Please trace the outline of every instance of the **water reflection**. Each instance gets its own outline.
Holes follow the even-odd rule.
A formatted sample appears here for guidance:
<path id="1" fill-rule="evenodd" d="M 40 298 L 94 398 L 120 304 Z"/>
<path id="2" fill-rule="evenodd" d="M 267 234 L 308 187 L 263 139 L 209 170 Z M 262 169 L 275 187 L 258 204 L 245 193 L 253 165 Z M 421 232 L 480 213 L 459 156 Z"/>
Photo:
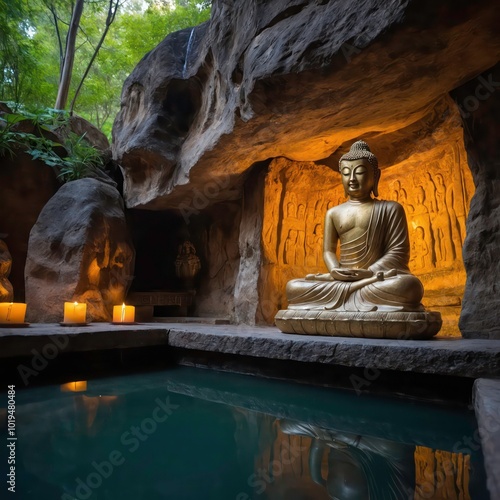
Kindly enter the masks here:
<path id="1" fill-rule="evenodd" d="M 19 391 L 17 405 L 19 497 L 29 499 L 153 500 L 160 499 L 187 500 L 210 499 L 218 500 L 381 499 L 487 499 L 480 449 L 456 454 L 456 444 L 463 442 L 463 436 L 474 436 L 475 422 L 470 412 L 379 398 L 359 397 L 348 392 L 194 369 L 180 368 L 161 373 L 88 381 L 86 393 L 62 392 L 59 386 Z"/>
<path id="2" fill-rule="evenodd" d="M 414 490 L 415 480 L 414 447 L 380 438 L 325 429 L 310 424 L 285 420 L 280 423 L 281 430 L 286 434 L 312 437 L 309 459 L 311 478 L 318 484 L 325 486 L 330 498 L 361 500 L 371 498 L 383 498 L 389 500 L 397 500 L 405 497 Z M 322 474 L 322 463 L 326 453 L 327 460 L 327 471 L 325 479 Z"/>

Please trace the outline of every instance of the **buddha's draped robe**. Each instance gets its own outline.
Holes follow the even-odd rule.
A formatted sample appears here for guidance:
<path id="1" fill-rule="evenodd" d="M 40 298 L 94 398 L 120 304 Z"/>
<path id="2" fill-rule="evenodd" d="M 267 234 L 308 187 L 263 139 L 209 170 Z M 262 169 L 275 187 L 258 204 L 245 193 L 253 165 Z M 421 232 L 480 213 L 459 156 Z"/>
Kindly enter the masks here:
<path id="1" fill-rule="evenodd" d="M 370 269 L 375 276 L 378 272 L 385 272 L 393 269 L 397 270 L 398 275 L 369 284 L 358 290 L 351 292 L 351 288 L 355 282 L 348 282 L 331 279 L 331 281 L 319 281 L 300 279 L 290 281 L 287 286 L 288 309 L 356 311 L 419 311 L 423 310 L 420 300 L 423 294 L 423 287 L 419 280 L 411 274 L 408 267 L 409 253 L 409 240 L 406 219 L 403 207 L 397 202 L 374 200 L 373 207 L 367 231 L 359 237 L 351 241 L 340 241 L 340 268 Z"/>

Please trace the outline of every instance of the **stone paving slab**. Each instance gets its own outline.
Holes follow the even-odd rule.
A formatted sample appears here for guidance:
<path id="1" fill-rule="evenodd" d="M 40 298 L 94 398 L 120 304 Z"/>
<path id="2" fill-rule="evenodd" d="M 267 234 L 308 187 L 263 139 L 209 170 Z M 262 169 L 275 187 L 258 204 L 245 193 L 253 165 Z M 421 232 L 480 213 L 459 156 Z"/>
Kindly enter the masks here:
<path id="1" fill-rule="evenodd" d="M 256 327 L 240 325 L 222 325 L 187 323 L 151 323 L 131 325 L 115 325 L 103 323 L 92 323 L 82 327 L 63 327 L 57 324 L 38 324 L 25 328 L 0 328 L 0 357 L 29 356 L 33 348 L 40 349 L 60 336 L 68 341 L 65 350 L 69 352 L 119 348 L 128 348 L 161 345 L 187 349 L 257 357 L 355 367 L 469 377 L 473 378 L 500 376 L 500 340 L 484 340 L 453 338 L 438 338 L 424 341 L 325 337 L 284 334 L 274 327 Z"/>

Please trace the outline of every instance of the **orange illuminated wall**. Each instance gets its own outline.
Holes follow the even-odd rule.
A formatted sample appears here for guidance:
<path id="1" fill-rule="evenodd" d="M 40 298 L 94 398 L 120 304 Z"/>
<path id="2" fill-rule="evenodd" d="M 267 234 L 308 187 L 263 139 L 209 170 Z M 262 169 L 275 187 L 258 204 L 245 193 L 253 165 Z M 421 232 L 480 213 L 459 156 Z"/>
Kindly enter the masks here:
<path id="1" fill-rule="evenodd" d="M 442 313 L 443 325 L 440 336 L 459 336 L 458 323 L 466 278 L 462 255 L 462 246 L 465 238 L 466 222 L 471 200 L 475 190 L 463 143 L 463 132 L 455 116 L 447 124 L 433 133 L 431 147 L 412 147 L 411 154 L 401 155 L 405 159 L 392 165 L 380 164 L 382 171 L 379 187 L 379 199 L 395 200 L 402 204 L 407 216 L 411 245 L 410 270 L 421 279 L 425 289 L 423 304 L 428 308 Z M 260 320 L 271 324 L 278 309 L 286 308 L 285 286 L 290 279 L 302 277 L 309 273 L 326 272 L 322 256 L 324 215 L 329 208 L 346 201 L 339 174 L 331 168 L 311 162 L 295 162 L 285 158 L 277 158 L 270 163 L 264 186 L 264 212 L 262 237 L 263 259 L 260 281 Z M 377 154 L 376 146 L 371 149 Z"/>

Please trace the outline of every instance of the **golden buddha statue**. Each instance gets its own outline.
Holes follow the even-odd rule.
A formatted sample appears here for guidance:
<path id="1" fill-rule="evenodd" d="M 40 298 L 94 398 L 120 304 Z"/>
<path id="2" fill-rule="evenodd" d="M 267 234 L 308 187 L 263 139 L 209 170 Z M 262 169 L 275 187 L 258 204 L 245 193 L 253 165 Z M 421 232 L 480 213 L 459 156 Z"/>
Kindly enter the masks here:
<path id="1" fill-rule="evenodd" d="M 286 295 L 289 303 L 288 310 L 277 312 L 276 325 L 287 333 L 316 333 L 342 336 L 346 326 L 352 336 L 397 337 L 394 323 L 390 334 L 379 324 L 370 324 L 370 321 L 378 322 L 387 320 L 404 322 L 403 334 L 408 333 L 407 322 L 417 321 L 416 332 L 410 332 L 409 338 L 433 336 L 440 328 L 440 313 L 427 313 L 421 303 L 424 290 L 420 280 L 410 273 L 408 266 L 410 255 L 410 246 L 406 218 L 403 207 L 398 202 L 378 200 L 371 196 L 377 197 L 380 172 L 377 159 L 364 141 L 357 141 L 351 147 L 349 152 L 341 157 L 339 165 L 343 185 L 348 201 L 329 209 L 325 215 L 323 257 L 329 273 L 308 275 L 303 279 L 289 280 L 286 289 Z M 422 328 L 422 319 L 433 322 L 433 329 Z M 346 313 L 357 313 L 353 316 L 329 315 L 325 312 Z M 321 323 L 321 321 L 342 320 L 342 325 Z M 389 313 L 406 313 L 406 315 L 387 318 Z M 359 313 L 375 313 L 379 315 L 364 316 Z M 335 254 L 340 244 L 340 260 Z M 407 314 L 414 313 L 418 316 L 411 317 Z M 371 326 L 375 333 L 370 335 Z"/>

